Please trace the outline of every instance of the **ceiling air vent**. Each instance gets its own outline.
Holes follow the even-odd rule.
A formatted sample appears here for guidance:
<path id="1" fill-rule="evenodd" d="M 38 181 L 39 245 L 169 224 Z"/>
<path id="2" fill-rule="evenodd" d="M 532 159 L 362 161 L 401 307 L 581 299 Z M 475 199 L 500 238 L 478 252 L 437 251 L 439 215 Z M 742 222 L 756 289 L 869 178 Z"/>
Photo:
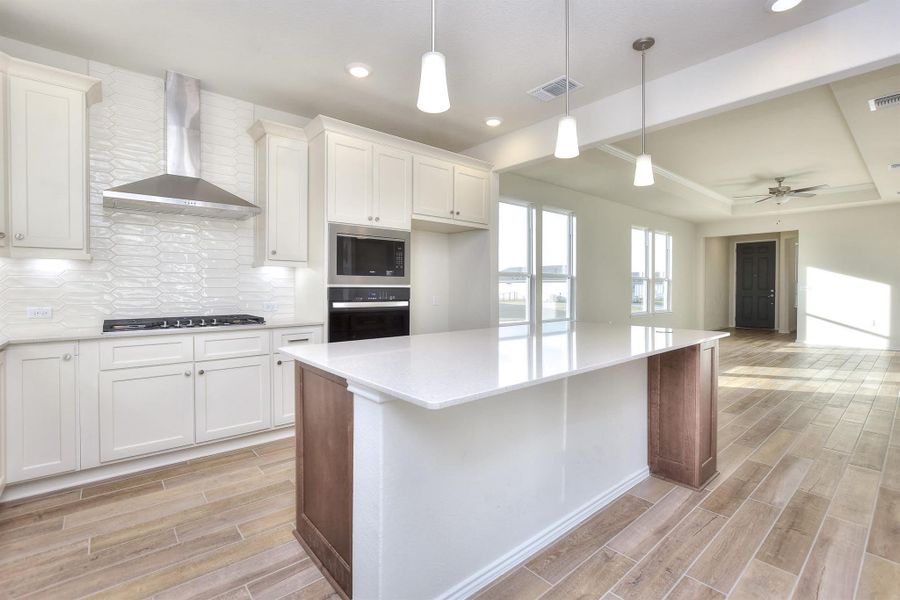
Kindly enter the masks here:
<path id="1" fill-rule="evenodd" d="M 544 102 L 547 102 L 563 95 L 566 91 L 566 84 L 567 80 L 565 76 L 561 76 L 557 78 L 526 92 Z M 582 88 L 583 84 L 569 78 L 568 81 L 568 89 L 570 92 Z"/>
<path id="2" fill-rule="evenodd" d="M 891 106 L 900 105 L 900 93 L 896 93 L 872 99 L 868 101 L 870 111 L 875 111 L 881 108 L 885 108 Z"/>

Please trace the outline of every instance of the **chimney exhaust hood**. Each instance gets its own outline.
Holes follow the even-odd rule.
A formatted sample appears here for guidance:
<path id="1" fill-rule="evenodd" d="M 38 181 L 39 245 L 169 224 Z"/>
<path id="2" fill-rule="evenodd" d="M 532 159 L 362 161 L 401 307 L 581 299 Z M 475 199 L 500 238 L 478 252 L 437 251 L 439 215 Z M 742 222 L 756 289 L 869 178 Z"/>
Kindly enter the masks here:
<path id="1" fill-rule="evenodd" d="M 240 220 L 259 214 L 262 210 L 255 205 L 223 189 L 200 178 L 200 80 L 178 73 L 167 71 L 165 86 L 165 115 L 166 173 L 109 189 L 103 192 L 103 205 L 108 208 L 193 215 Z"/>

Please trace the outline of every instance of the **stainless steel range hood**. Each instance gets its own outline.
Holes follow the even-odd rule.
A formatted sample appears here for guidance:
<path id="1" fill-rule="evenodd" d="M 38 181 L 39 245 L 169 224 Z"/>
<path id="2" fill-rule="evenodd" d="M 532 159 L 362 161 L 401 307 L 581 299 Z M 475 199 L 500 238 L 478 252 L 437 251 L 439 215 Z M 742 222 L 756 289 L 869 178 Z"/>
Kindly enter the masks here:
<path id="1" fill-rule="evenodd" d="M 233 194 L 200 178 L 200 80 L 177 73 L 167 71 L 165 84 L 166 150 L 166 174 L 160 175 L 112 188 L 103 192 L 103 203 L 105 207 L 121 209 L 194 215 L 242 220 L 260 213 L 260 208 Z"/>

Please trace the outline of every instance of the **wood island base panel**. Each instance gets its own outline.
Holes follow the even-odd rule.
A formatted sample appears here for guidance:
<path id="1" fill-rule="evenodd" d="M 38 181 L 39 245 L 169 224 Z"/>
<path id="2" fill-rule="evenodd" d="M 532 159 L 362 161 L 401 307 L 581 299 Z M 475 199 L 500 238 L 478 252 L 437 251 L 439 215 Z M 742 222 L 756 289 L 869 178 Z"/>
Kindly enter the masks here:
<path id="1" fill-rule="evenodd" d="M 311 346 L 284 352 L 296 360 L 297 504 L 296 536 L 345 598 L 386 600 L 393 598 L 466 598 L 556 540 L 652 473 L 690 488 L 699 489 L 716 474 L 715 416 L 718 340 L 724 333 L 578 323 L 569 329 L 510 338 L 493 329 Z M 457 367 L 470 376 L 451 378 L 427 370 L 445 362 L 448 352 L 462 344 L 470 350 Z M 430 388 L 419 378 L 431 376 Z"/>

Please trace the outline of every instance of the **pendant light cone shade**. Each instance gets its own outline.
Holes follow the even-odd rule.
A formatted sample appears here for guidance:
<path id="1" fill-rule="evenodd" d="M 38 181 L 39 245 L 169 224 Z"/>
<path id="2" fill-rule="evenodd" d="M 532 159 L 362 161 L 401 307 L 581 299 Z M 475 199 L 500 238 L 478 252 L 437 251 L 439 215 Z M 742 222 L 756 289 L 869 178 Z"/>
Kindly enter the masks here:
<path id="1" fill-rule="evenodd" d="M 579 156 L 579 150 L 576 120 L 574 116 L 567 115 L 560 118 L 558 125 L 558 129 L 554 157 L 562 159 L 573 158 Z"/>
<path id="2" fill-rule="evenodd" d="M 446 74 L 446 61 L 444 56 L 441 52 L 431 51 L 422 55 L 420 83 L 417 104 L 418 109 L 427 113 L 439 113 L 447 111 L 450 107 Z"/>
<path id="3" fill-rule="evenodd" d="M 649 186 L 654 184 L 654 179 L 651 155 L 647 154 L 642 154 L 636 157 L 636 165 L 633 185 L 639 187 Z"/>

